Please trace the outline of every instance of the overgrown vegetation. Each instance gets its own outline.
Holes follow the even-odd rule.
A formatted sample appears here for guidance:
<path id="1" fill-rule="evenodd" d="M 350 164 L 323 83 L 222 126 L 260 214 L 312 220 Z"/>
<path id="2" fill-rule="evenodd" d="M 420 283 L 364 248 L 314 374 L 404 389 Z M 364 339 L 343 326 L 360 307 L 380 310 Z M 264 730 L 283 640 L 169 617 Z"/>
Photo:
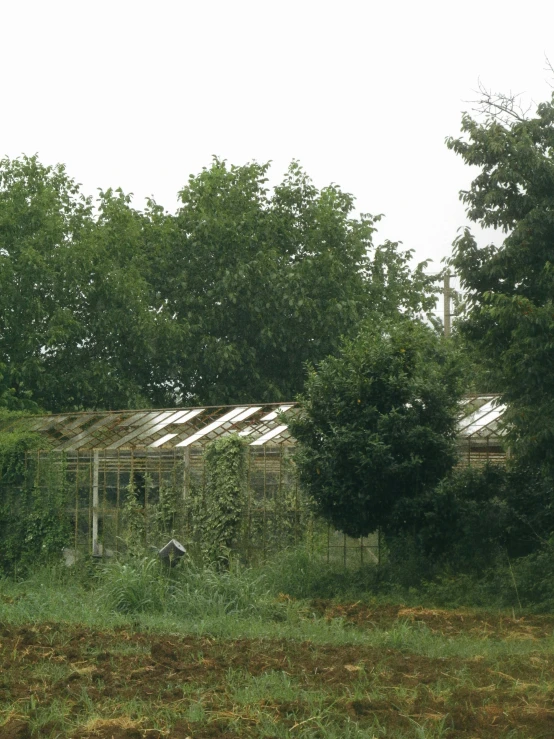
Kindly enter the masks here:
<path id="1" fill-rule="evenodd" d="M 448 139 L 448 146 L 468 164 L 479 169 L 469 189 L 460 193 L 470 219 L 481 226 L 493 228 L 507 234 L 500 245 L 479 246 L 470 229 L 465 229 L 456 240 L 451 264 L 459 276 L 466 295 L 466 312 L 459 326 L 494 387 L 508 404 L 510 442 L 517 457 L 554 478 L 554 322 L 554 225 L 551 214 L 554 200 L 554 97 L 538 105 L 531 115 L 521 109 L 516 98 L 483 91 L 480 116 L 463 115 L 462 137 Z"/>
<path id="2" fill-rule="evenodd" d="M 22 431 L 0 433 L 0 539 L 2 543 L 0 550 L 0 571 L 12 571 L 26 568 L 37 562 L 43 563 L 52 559 L 58 559 L 71 534 L 67 511 L 68 497 L 63 457 L 53 461 L 47 454 L 36 454 L 42 443 L 40 436 L 30 431 Z M 1 411 L 4 416 L 17 417 L 17 414 Z M 42 464 L 40 479 L 37 475 L 37 467 Z"/>
<path id="3" fill-rule="evenodd" d="M 404 541 L 404 553 L 392 545 L 385 563 L 346 570 L 339 564 L 326 564 L 324 553 L 302 547 L 282 553 L 262 565 L 246 567 L 235 561 L 228 569 L 196 562 L 188 555 L 171 569 L 155 556 L 121 557 L 114 561 L 81 561 L 69 568 L 61 564 L 37 566 L 25 575 L 0 580 L 4 604 L 2 614 L 16 620 L 65 620 L 100 625 L 104 622 L 116 624 L 132 619 L 162 630 L 172 623 L 183 624 L 194 631 L 236 628 L 238 633 L 244 628 L 277 633 L 283 624 L 298 625 L 298 618 L 309 616 L 310 604 L 319 601 L 342 603 L 384 604 L 431 608 L 489 608 L 525 619 L 528 614 L 551 613 L 554 602 L 554 545 L 550 543 L 527 557 L 498 559 L 482 569 L 479 575 L 436 569 L 432 579 L 425 578 L 427 564 L 422 566 Z"/>
<path id="4" fill-rule="evenodd" d="M 454 255 L 450 263 L 460 278 L 465 292 L 463 309 L 452 345 L 466 353 L 455 369 L 465 368 L 467 388 L 499 392 L 506 405 L 504 439 L 510 455 L 505 466 L 468 470 L 448 469 L 449 455 L 432 447 L 433 431 L 440 428 L 444 441 L 448 435 L 430 412 L 420 428 L 410 420 L 423 407 L 435 407 L 422 397 L 434 378 L 441 393 L 449 386 L 419 335 L 413 354 L 423 357 L 420 375 L 408 366 L 409 356 L 388 323 L 381 320 L 375 333 L 346 343 L 341 355 L 326 359 L 311 371 L 303 398 L 304 414 L 291 426 L 300 443 L 298 455 L 300 474 L 320 513 L 345 533 L 364 533 L 378 525 L 385 531 L 389 556 L 376 581 L 370 577 L 366 585 L 374 592 L 386 592 L 389 587 L 432 595 L 443 602 L 490 603 L 552 609 L 551 569 L 554 498 L 553 349 L 554 345 L 553 300 L 554 227 L 551 216 L 554 176 L 554 98 L 537 106 L 533 116 L 522 111 L 514 98 L 482 92 L 481 116 L 463 115 L 461 138 L 448 140 L 448 146 L 479 171 L 468 190 L 461 193 L 471 221 L 506 232 L 502 244 L 480 247 L 468 228 L 454 242 Z M 438 405 L 446 411 L 449 402 L 444 396 Z M 413 378 L 414 391 L 406 392 Z M 426 486 L 426 476 L 436 475 Z"/>
<path id="5" fill-rule="evenodd" d="M 192 523 L 192 538 L 208 561 L 228 564 L 231 552 L 239 549 L 246 531 L 247 523 L 246 509 L 247 503 L 247 477 L 246 442 L 237 435 L 229 435 L 216 440 L 207 447 L 205 458 L 205 486 L 201 491 L 192 487 L 188 504 L 190 519 Z"/>
<path id="6" fill-rule="evenodd" d="M 483 579 L 481 592 L 465 577 L 400 591 L 394 569 L 404 565 L 392 558 L 386 566 L 357 572 L 325 567 L 306 551 L 290 552 L 260 569 L 200 567 L 188 560 L 169 570 L 158 559 L 132 559 L 105 564 L 39 569 L 23 581 L 0 580 L 0 614 L 3 669 L 0 681 L 0 738 L 28 735 L 59 739 L 195 737 L 284 737 L 289 733 L 325 739 L 379 737 L 397 739 L 452 739 L 470 734 L 481 739 L 547 737 L 551 729 L 550 696 L 554 684 L 553 617 L 532 616 L 520 610 L 508 568 L 503 582 Z M 469 591 L 474 599 L 483 598 L 489 611 L 440 610 L 438 603 L 467 599 Z M 544 585 L 552 574 L 539 561 L 529 581 L 542 568 Z M 525 599 L 521 570 L 515 570 L 520 598 Z M 492 604 L 510 606 L 506 612 L 490 612 Z M 328 599 L 328 594 L 341 595 L 340 601 Z"/>
<path id="7" fill-rule="evenodd" d="M 262 507 L 251 493 L 244 439 L 230 434 L 207 447 L 203 481 L 190 479 L 185 462 L 177 483 L 155 485 L 147 474 L 133 469 L 116 529 L 122 547 L 113 559 L 81 557 L 71 569 L 60 566 L 61 550 L 71 538 L 65 457 L 39 453 L 37 436 L 26 430 L 0 435 L 0 568 L 10 576 L 0 582 L 0 619 L 10 651 L 9 675 L 0 685 L 6 717 L 0 736 L 119 736 L 210 736 L 433 737 L 552 736 L 549 700 L 554 684 L 551 619 L 535 615 L 554 611 L 553 335 L 552 102 L 540 105 L 533 120 L 519 114 L 508 98 L 487 98 L 483 122 L 463 117 L 464 138 L 448 145 L 481 172 L 463 195 L 472 220 L 510 232 L 501 246 L 479 249 L 468 229 L 456 240 L 453 262 L 467 292 L 465 312 L 450 343 L 415 318 L 433 304 L 421 266 L 412 272 L 397 245 L 372 246 L 376 218 L 352 216 L 353 199 L 333 186 L 318 192 L 296 163 L 270 197 L 265 187 L 267 165 L 231 167 L 217 160 L 183 189 L 179 214 L 170 217 L 153 202 L 140 214 L 123 193 L 101 192 L 97 215 L 62 168 L 43 168 L 35 157 L 0 163 L 0 331 L 0 406 L 32 409 L 34 400 L 58 408 L 128 406 L 152 402 L 280 400 L 301 390 L 304 368 L 310 366 L 300 416 L 289 425 L 298 442 L 297 469 L 314 511 L 342 532 L 358 537 L 379 528 L 384 533 L 380 562 L 351 570 L 324 560 L 316 537 L 256 567 L 244 566 L 260 525 L 282 534 L 298 524 L 298 501 L 286 482 Z M 462 387 L 459 376 L 477 361 L 476 377 L 510 403 L 507 465 L 464 470 L 456 466 L 456 409 Z M 117 629 L 133 655 L 124 672 L 134 691 L 124 712 L 110 701 L 113 689 L 125 695 L 114 635 L 98 627 Z M 171 567 L 151 554 L 173 536 L 186 543 L 188 555 Z M 497 615 L 438 611 L 462 606 L 499 609 Z M 66 649 L 63 638 L 74 644 L 93 638 L 105 647 Z M 75 291 L 58 290 L 60 274 L 74 279 Z M 30 306 L 16 284 L 37 294 Z M 162 682 L 153 706 L 152 678 Z M 48 641 L 53 667 L 41 655 Z M 75 623 L 89 625 L 76 637 Z"/>

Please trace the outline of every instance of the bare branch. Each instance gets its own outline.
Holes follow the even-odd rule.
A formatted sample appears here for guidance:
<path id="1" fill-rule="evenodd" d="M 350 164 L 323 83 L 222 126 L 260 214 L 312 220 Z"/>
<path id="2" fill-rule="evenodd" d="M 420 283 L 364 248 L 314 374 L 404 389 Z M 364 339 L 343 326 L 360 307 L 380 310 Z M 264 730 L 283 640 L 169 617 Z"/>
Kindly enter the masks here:
<path id="1" fill-rule="evenodd" d="M 504 124 L 509 126 L 516 122 L 523 122 L 527 120 L 528 114 L 532 107 L 531 103 L 525 110 L 521 104 L 521 99 L 522 93 L 513 94 L 513 93 L 508 94 L 496 93 L 486 88 L 479 78 L 478 85 L 478 89 L 474 91 L 480 96 L 475 100 L 464 101 L 476 106 L 471 109 L 476 113 L 500 120 Z"/>
<path id="2" fill-rule="evenodd" d="M 545 53 L 545 59 L 546 63 L 545 70 L 547 72 L 549 72 L 553 79 L 554 81 L 554 68 L 547 55 Z M 554 89 L 554 82 L 552 82 L 547 79 L 546 81 L 549 86 L 553 89 Z"/>

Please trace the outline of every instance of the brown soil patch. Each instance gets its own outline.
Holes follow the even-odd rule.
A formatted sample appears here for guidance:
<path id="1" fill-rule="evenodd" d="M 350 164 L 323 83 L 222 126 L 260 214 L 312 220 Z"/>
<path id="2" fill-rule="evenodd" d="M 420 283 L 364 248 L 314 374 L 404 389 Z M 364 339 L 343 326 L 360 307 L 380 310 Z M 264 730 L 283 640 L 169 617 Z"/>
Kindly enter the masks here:
<path id="1" fill-rule="evenodd" d="M 106 632 L 67 625 L 46 624 L 24 627 L 0 626 L 0 703 L 9 707 L 9 714 L 0 715 L 0 739 L 25 739 L 31 736 L 29 727 L 54 701 L 66 707 L 67 714 L 56 727 L 47 725 L 34 736 L 56 735 L 74 739 L 186 739 L 235 739 L 261 736 L 261 716 L 267 721 L 293 732 L 313 720 L 313 706 L 305 696 L 316 695 L 338 735 L 343 724 L 354 722 L 369 732 L 376 721 L 396 737 L 414 737 L 414 723 L 427 726 L 444 723 L 444 737 L 499 739 L 517 730 L 524 737 L 554 737 L 554 655 L 539 649 L 524 657 L 508 656 L 500 663 L 489 663 L 486 659 L 434 658 L 363 646 L 337 646 L 281 640 L 246 639 L 230 640 L 180 635 L 160 636 L 124 630 Z M 322 616 L 346 618 L 364 626 L 392 624 L 396 620 L 421 621 L 434 631 L 449 634 L 469 633 L 483 637 L 512 638 L 514 633 L 536 640 L 550 632 L 547 620 L 482 617 L 468 613 L 394 608 L 374 610 L 359 604 L 340 606 L 320 603 Z M 270 675 L 289 682 L 292 699 L 284 699 L 269 686 L 265 695 L 243 702 L 233 693 L 242 682 Z M 190 706 L 200 702 L 205 716 L 192 721 L 187 714 Z M 125 708 L 128 701 L 145 707 L 139 719 Z"/>
<path id="2" fill-rule="evenodd" d="M 401 605 L 371 606 L 361 603 L 343 604 L 321 599 L 311 601 L 311 611 L 328 620 L 340 618 L 349 624 L 364 628 L 387 628 L 398 622 L 406 622 L 424 625 L 433 632 L 449 636 L 463 634 L 478 638 L 521 639 L 540 639 L 554 635 L 554 617 L 541 615 L 515 616 L 499 613 L 481 613 L 466 609 L 447 610 L 418 607 L 406 607 Z"/>
<path id="3" fill-rule="evenodd" d="M 16 719 L 10 719 L 2 726 L 0 726 L 0 739 L 31 739 L 31 732 L 27 722 Z"/>

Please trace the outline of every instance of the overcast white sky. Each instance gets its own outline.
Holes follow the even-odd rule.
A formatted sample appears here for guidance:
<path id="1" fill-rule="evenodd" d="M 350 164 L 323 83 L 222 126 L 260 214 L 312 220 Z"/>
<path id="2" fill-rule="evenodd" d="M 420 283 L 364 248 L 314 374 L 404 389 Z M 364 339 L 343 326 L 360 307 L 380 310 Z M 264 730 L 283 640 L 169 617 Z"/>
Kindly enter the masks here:
<path id="1" fill-rule="evenodd" d="M 339 2 L 273 0 L 257 1 L 126 0 L 0 1 L 0 156 L 38 153 L 44 163 L 63 162 L 88 194 L 113 185 L 134 193 L 137 207 L 150 195 L 172 211 L 176 205 L 176 192 L 216 154 L 238 165 L 251 160 L 273 160 L 272 179 L 277 181 L 292 158 L 299 159 L 319 187 L 335 182 L 356 196 L 359 211 L 385 214 L 378 237 L 401 241 L 421 259 L 432 258 L 438 268 L 465 217 L 457 192 L 468 184 L 472 174 L 444 145 L 445 136 L 458 134 L 462 109 L 468 109 L 479 79 L 495 90 L 521 92 L 538 103 L 550 96 L 544 54 L 554 60 L 554 3 L 547 0 L 512 3 L 502 0 L 466 0 L 462 3 L 343 0 Z"/>

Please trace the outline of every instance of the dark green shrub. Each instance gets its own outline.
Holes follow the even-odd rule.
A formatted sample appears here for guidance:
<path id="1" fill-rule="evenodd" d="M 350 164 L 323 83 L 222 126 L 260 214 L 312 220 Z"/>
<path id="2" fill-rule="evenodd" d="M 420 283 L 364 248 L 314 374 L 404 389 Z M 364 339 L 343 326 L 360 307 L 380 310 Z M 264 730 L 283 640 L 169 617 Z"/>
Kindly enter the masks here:
<path id="1" fill-rule="evenodd" d="M 459 572 L 482 572 L 484 564 L 488 565 L 497 558 L 508 555 L 513 558 L 527 555 L 536 550 L 554 529 L 554 493 L 551 483 L 534 471 L 513 466 L 487 465 L 481 468 L 468 468 L 456 469 L 425 497 L 419 511 L 419 521 L 414 534 L 417 556 L 430 558 L 441 566 Z"/>
<path id="2" fill-rule="evenodd" d="M 416 539 L 421 555 L 460 571 L 482 570 L 484 561 L 489 563 L 506 544 L 513 515 L 506 494 L 508 474 L 505 468 L 500 466 L 487 465 L 482 468 L 457 469 L 440 483 L 427 497 L 422 506 Z"/>
<path id="3" fill-rule="evenodd" d="M 543 544 L 541 548 L 533 553 L 512 562 L 513 576 L 521 603 L 525 607 L 530 607 L 534 610 L 544 612 L 554 612 L 554 538 Z"/>
<path id="4" fill-rule="evenodd" d="M 23 429 L 0 434 L 0 539 L 2 543 L 0 550 L 0 570 L 9 574 L 55 557 L 59 558 L 70 537 L 70 525 L 67 513 L 67 489 L 65 477 L 65 462 L 62 456 L 49 460 L 45 454 L 41 459 L 39 472 L 37 450 L 42 442 L 41 437 Z"/>

